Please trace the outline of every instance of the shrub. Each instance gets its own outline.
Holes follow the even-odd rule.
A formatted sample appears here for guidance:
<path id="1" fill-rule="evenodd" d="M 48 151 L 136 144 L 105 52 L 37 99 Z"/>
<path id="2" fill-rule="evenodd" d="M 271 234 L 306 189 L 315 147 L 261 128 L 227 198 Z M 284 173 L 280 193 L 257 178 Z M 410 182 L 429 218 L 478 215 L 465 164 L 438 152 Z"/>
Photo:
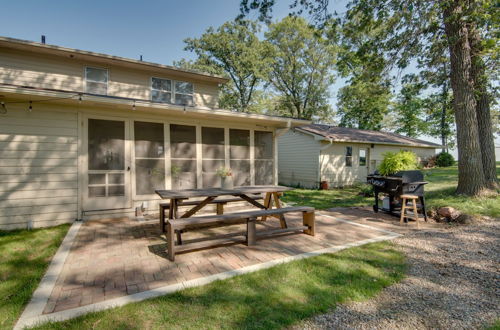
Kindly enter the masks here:
<path id="1" fill-rule="evenodd" d="M 446 167 L 454 165 L 455 161 L 453 156 L 449 153 L 445 152 L 442 152 L 438 154 L 436 158 L 436 165 L 439 167 Z"/>
<path id="2" fill-rule="evenodd" d="M 418 163 L 416 154 L 412 152 L 408 151 L 400 151 L 398 152 L 387 152 L 383 154 L 384 158 L 380 164 L 378 168 L 379 173 L 385 176 L 397 173 L 397 172 L 405 170 L 413 170 L 418 168 Z"/>
<path id="3" fill-rule="evenodd" d="M 359 184 L 359 186 L 357 187 L 359 190 L 359 195 L 366 197 L 370 197 L 374 196 L 374 193 L 373 186 L 369 184 Z"/>

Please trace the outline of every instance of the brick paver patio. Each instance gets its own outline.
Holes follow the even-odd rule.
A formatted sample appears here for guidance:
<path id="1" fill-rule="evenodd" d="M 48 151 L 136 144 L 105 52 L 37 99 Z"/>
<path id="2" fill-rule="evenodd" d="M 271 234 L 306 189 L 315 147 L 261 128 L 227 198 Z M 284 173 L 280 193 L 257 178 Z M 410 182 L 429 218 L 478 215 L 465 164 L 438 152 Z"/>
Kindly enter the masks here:
<path id="1" fill-rule="evenodd" d="M 139 222 L 127 219 L 111 219 L 85 222 L 81 227 L 45 308 L 44 314 L 70 309 L 173 284 L 286 257 L 381 236 L 383 233 L 369 228 L 357 226 L 317 214 L 316 221 L 316 236 L 312 237 L 304 234 L 291 234 L 258 240 L 257 245 L 250 247 L 240 244 L 208 249 L 176 255 L 176 262 L 171 262 L 167 259 L 165 238 L 160 233 L 158 221 Z M 228 231 L 227 227 L 183 234 L 183 239 L 191 239 Z M 397 219 L 391 218 L 385 220 L 390 224 L 384 224 L 382 215 L 375 216 L 373 212 L 369 214 L 385 229 L 393 230 Z M 279 221 L 274 218 L 258 224 L 257 230 L 267 227 L 278 227 Z M 299 214 L 287 217 L 288 225 L 301 224 L 301 218 Z"/>

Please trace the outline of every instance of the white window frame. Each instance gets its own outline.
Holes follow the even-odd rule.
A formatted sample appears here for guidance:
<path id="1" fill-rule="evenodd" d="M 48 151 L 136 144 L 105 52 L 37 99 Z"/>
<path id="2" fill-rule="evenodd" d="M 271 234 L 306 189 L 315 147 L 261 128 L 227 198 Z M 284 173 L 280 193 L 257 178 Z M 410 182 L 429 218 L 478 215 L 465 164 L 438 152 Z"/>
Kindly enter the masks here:
<path id="1" fill-rule="evenodd" d="M 153 102 L 171 104 L 175 104 L 171 101 L 173 101 L 174 89 L 174 82 L 172 79 L 157 77 L 151 77 L 150 82 L 150 100 Z M 171 81 L 170 82 L 171 86 L 171 90 L 169 91 L 164 90 L 160 90 L 153 88 L 153 80 L 156 79 Z M 170 98 L 170 102 L 162 102 L 154 100 L 153 99 L 153 91 L 168 92 L 171 94 Z"/>
<path id="2" fill-rule="evenodd" d="M 353 152 L 354 150 L 352 146 L 345 146 L 345 167 L 353 167 Z M 347 152 L 348 148 L 351 148 L 351 155 L 349 156 Z M 350 166 L 347 161 L 348 157 L 350 160 Z"/>
<path id="3" fill-rule="evenodd" d="M 192 82 L 187 81 L 175 80 L 167 78 L 157 77 L 151 77 L 150 82 L 150 100 L 153 102 L 183 106 L 182 104 L 176 104 L 175 102 L 175 98 L 176 94 L 183 95 L 188 95 L 192 97 L 193 99 L 193 104 L 191 105 L 185 105 L 194 107 L 196 105 L 194 96 L 195 94 L 195 84 Z M 171 82 L 171 91 L 162 90 L 158 90 L 153 88 L 153 79 L 156 79 L 167 80 Z M 161 102 L 153 100 L 153 90 L 159 91 L 162 92 L 170 92 L 171 94 L 170 102 Z M 175 86 L 177 82 L 186 83 L 188 83 L 192 85 L 193 90 L 191 94 L 178 92 L 176 90 L 176 86 Z"/>
<path id="4" fill-rule="evenodd" d="M 84 69 L 84 75 L 85 79 L 84 83 L 85 93 L 100 95 L 108 95 L 109 86 L 109 82 L 110 78 L 109 75 L 109 71 L 107 68 L 103 68 L 91 66 L 85 66 Z M 106 72 L 106 94 L 98 94 L 90 92 L 87 89 L 87 82 L 91 82 L 104 84 L 102 83 L 104 82 L 89 80 L 87 76 L 87 69 L 89 69 L 102 70 Z"/>
<path id="5" fill-rule="evenodd" d="M 175 80 L 177 81 L 174 81 L 172 98 L 173 104 L 180 105 L 178 106 L 183 106 L 183 104 L 178 104 L 175 102 L 176 96 L 176 94 L 182 95 L 186 95 L 191 96 L 193 100 L 192 105 L 186 105 L 189 106 L 193 106 L 195 105 L 194 100 L 194 83 L 186 81 L 181 81 Z M 176 87 L 177 86 L 175 86 L 177 82 L 184 83 L 188 83 L 192 85 L 192 92 L 191 94 L 187 93 L 177 92 Z"/>
<path id="6" fill-rule="evenodd" d="M 360 167 L 367 167 L 368 165 L 368 159 L 367 154 L 368 156 L 368 152 L 367 148 L 359 148 L 358 151 L 358 163 Z M 364 151 L 365 164 L 363 166 L 361 163 L 361 152 Z"/>

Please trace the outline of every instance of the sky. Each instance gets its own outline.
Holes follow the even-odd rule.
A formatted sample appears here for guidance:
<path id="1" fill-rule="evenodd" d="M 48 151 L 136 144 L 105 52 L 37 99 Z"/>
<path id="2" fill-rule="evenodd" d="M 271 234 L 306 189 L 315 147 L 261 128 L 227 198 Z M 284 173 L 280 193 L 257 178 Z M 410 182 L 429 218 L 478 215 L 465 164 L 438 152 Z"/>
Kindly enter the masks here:
<path id="1" fill-rule="evenodd" d="M 3 14 L 0 20 L 0 35 L 39 42 L 42 34 L 46 36 L 46 42 L 50 44 L 137 59 L 142 55 L 144 61 L 171 65 L 175 61 L 183 58 L 194 59 L 194 54 L 184 50 L 184 39 L 201 36 L 209 26 L 217 27 L 239 15 L 239 0 L 173 0 L 133 1 L 127 0 L 117 1 L 103 0 L 99 1 L 89 0 L 83 1 L 41 0 L 1 1 Z M 278 20 L 288 14 L 291 0 L 278 0 L 273 12 L 273 19 Z M 330 11 L 335 10 L 340 13 L 345 11 L 345 0 L 331 0 Z M 343 86 L 344 80 L 338 79 L 331 89 L 332 93 L 331 101 L 334 108 L 336 91 Z M 256 20 L 257 14 L 253 13 L 248 18 Z M 429 140 L 437 142 L 434 138 L 422 137 Z M 14 15 L 5 13 L 19 13 Z"/>

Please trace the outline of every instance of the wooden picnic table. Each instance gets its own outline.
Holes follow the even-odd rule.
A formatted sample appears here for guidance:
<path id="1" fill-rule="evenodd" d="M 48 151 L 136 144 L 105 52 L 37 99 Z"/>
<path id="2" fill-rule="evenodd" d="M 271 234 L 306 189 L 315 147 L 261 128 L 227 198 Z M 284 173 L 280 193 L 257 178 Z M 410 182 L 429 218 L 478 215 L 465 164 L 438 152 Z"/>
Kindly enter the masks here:
<path id="1" fill-rule="evenodd" d="M 213 188 L 195 189 L 163 190 L 154 191 L 163 199 L 170 200 L 168 219 L 184 218 L 188 218 L 192 216 L 219 197 L 224 196 L 232 196 L 241 198 L 242 201 L 245 201 L 260 209 L 269 209 L 273 208 L 273 203 L 275 208 L 281 208 L 280 195 L 286 191 L 293 190 L 293 188 L 275 185 L 264 185 L 260 186 L 239 186 L 232 189 Z M 178 209 L 184 200 L 191 198 L 205 197 L 194 204 L 190 203 L 193 207 L 180 215 Z M 263 204 L 250 197 L 250 195 L 265 194 L 264 200 Z M 281 228 L 287 228 L 285 216 L 281 214 L 276 216 L 280 221 Z M 160 212 L 160 225 L 163 232 L 165 226 L 165 216 L 163 212 Z"/>

